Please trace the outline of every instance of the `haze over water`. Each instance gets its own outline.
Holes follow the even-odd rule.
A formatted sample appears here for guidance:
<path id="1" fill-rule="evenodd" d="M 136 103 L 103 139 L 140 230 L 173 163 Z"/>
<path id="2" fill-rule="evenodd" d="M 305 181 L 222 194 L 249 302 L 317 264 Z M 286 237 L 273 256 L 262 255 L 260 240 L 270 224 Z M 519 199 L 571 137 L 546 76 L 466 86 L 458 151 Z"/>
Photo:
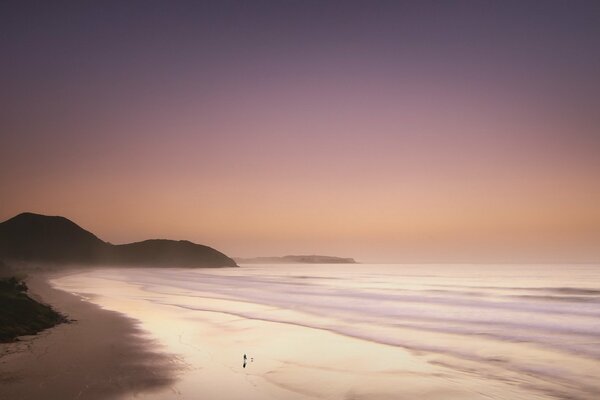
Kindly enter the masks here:
<path id="1" fill-rule="evenodd" d="M 359 399 L 412 398 L 419 396 L 429 399 L 596 399 L 600 394 L 600 265 L 377 265 L 361 264 L 357 265 L 294 265 L 244 266 L 238 269 L 107 269 L 73 275 L 53 280 L 57 287 L 83 295 L 106 308 L 117 310 L 141 321 L 142 326 L 188 365 L 171 394 L 139 395 L 143 398 L 159 399 L 211 392 L 211 385 L 219 385 L 218 398 L 240 398 L 235 386 L 248 398 L 355 398 Z M 241 367 L 243 353 L 256 358 L 250 365 Z"/>

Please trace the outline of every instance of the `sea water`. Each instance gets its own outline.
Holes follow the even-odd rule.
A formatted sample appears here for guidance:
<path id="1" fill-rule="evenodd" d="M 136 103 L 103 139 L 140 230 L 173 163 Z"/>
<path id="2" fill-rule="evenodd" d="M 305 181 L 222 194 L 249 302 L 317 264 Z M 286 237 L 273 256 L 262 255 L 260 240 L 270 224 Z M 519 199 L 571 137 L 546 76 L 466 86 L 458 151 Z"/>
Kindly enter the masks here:
<path id="1" fill-rule="evenodd" d="M 233 326 L 239 319 L 289 325 L 301 329 L 318 330 L 391 349 L 402 349 L 423 362 L 442 369 L 434 372 L 451 383 L 460 381 L 463 388 L 469 380 L 477 381 L 475 398 L 533 398 L 600 399 L 600 265 L 434 265 L 350 264 L 328 265 L 288 264 L 284 265 L 243 265 L 239 268 L 212 269 L 101 269 L 61 278 L 54 282 L 58 287 L 72 292 L 94 294 L 97 302 L 107 308 L 115 309 L 143 321 L 145 317 L 131 302 L 184 311 L 187 319 L 219 314 L 233 319 L 221 323 L 221 327 Z M 357 350 L 360 354 L 354 359 L 377 364 L 372 350 Z M 379 393 L 370 398 L 402 398 L 401 388 L 394 388 L 394 393 Z M 321 393 L 311 392 L 312 397 L 350 397 L 339 393 Z M 443 399 L 451 397 L 442 391 L 437 396 L 430 393 L 426 398 Z M 266 330 L 268 325 L 248 325 L 245 329 Z M 391 382 L 394 378 L 393 368 L 381 367 L 386 372 Z M 355 398 L 369 398 L 368 390 L 362 390 Z M 361 374 L 354 371 L 354 381 L 360 382 Z M 311 343 L 301 343 L 310 349 Z"/>

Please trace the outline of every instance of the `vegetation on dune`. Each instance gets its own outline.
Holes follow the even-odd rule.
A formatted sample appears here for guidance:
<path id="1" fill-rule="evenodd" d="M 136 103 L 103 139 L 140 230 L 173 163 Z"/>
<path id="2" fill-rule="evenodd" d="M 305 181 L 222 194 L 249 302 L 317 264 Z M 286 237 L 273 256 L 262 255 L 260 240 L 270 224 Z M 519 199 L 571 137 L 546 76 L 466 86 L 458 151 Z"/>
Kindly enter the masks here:
<path id="1" fill-rule="evenodd" d="M 0 279 L 0 342 L 7 342 L 12 341 L 19 336 L 36 334 L 41 331 L 66 321 L 65 317 L 55 311 L 50 307 L 40 303 L 30 298 L 27 294 L 27 287 L 25 283 L 13 277 Z"/>

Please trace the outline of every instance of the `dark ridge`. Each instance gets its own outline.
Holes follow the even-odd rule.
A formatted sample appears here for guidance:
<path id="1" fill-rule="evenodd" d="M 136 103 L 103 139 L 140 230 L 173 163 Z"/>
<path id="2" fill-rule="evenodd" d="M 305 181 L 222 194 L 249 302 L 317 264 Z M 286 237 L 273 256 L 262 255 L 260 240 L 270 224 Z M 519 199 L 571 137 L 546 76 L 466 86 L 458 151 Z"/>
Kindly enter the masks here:
<path id="1" fill-rule="evenodd" d="M 237 266 L 234 261 L 222 253 L 210 247 L 193 243 L 189 241 L 177 241 L 161 239 L 154 239 L 135 243 L 113 246 L 113 250 L 116 254 L 118 262 L 129 264 L 143 264 L 159 266 L 164 265 L 169 265 L 185 267 L 192 267 L 199 263 L 203 265 L 218 265 L 230 267 Z"/>
<path id="2" fill-rule="evenodd" d="M 0 224 L 0 253 L 6 260 L 47 262 L 52 263 L 86 263 L 98 258 L 106 251 L 108 244 L 102 241 L 97 237 L 64 217 L 56 216 L 47 216 L 30 213 L 22 213 Z"/>
<path id="3" fill-rule="evenodd" d="M 103 241 L 93 234 L 67 219 L 59 216 L 48 216 L 30 213 L 22 213 L 0 224 L 0 260 L 21 263 L 31 262 L 56 265 L 76 264 L 81 265 L 98 265 L 164 266 L 193 267 L 234 267 L 238 265 L 233 260 L 222 253 L 210 247 L 192 243 L 188 241 L 152 240 L 123 245 L 113 245 Z"/>

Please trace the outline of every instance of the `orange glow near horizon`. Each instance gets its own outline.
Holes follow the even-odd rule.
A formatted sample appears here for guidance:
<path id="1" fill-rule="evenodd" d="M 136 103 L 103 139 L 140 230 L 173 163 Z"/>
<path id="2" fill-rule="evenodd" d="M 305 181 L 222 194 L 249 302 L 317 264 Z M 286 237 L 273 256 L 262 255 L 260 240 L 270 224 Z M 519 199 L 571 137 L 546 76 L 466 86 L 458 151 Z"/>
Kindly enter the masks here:
<path id="1" fill-rule="evenodd" d="M 143 10 L 132 16 L 122 9 L 108 30 L 93 24 L 94 12 L 69 19 L 64 32 L 57 27 L 62 14 L 43 20 L 7 28 L 30 40 L 8 48 L 13 63 L 4 66 L 0 113 L 3 133 L 0 137 L 0 220 L 26 211 L 65 216 L 109 242 L 120 243 L 159 237 L 190 240 L 212 246 L 232 256 L 261 256 L 312 253 L 353 257 L 362 261 L 430 262 L 600 262 L 600 126 L 595 105 L 600 103 L 600 81 L 596 72 L 598 24 L 589 24 L 585 10 L 572 10 L 577 29 L 565 29 L 562 12 L 531 13 L 526 20 L 515 20 L 511 5 L 494 17 L 480 10 L 446 10 L 448 18 L 432 21 L 429 6 L 405 5 L 403 10 L 350 10 L 340 20 L 337 9 L 312 9 L 307 5 L 281 5 L 256 13 L 255 21 L 215 5 L 214 9 L 161 11 Z M 63 54 L 50 58 L 47 49 L 59 46 Z"/>

